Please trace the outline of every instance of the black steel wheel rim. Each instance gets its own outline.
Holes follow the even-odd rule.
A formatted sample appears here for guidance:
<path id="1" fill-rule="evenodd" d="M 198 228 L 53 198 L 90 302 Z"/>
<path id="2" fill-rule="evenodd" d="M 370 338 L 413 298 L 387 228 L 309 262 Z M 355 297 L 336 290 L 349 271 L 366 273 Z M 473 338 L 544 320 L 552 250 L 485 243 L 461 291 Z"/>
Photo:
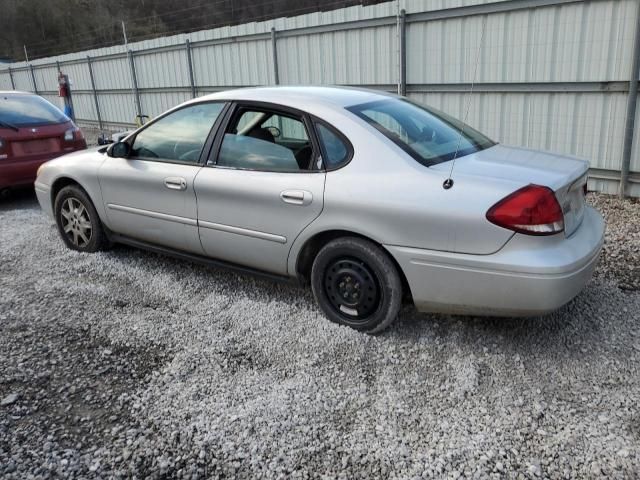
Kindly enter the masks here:
<path id="1" fill-rule="evenodd" d="M 340 258 L 332 261 L 325 270 L 324 281 L 325 292 L 330 303 L 337 313 L 351 323 L 356 323 L 364 321 L 378 309 L 382 300 L 381 291 L 376 276 L 368 266 L 360 260 L 353 258 Z"/>

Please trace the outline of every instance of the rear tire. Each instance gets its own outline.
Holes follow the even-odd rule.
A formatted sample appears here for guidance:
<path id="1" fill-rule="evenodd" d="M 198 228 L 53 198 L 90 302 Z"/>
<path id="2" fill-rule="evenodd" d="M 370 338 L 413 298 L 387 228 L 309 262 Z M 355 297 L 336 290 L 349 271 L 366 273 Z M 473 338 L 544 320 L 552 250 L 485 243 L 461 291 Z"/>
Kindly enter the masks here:
<path id="1" fill-rule="evenodd" d="M 67 247 L 74 250 L 91 253 L 105 249 L 109 244 L 100 219 L 88 195 L 78 185 L 71 185 L 61 189 L 57 195 L 54 204 L 55 218 L 59 233 Z"/>
<path id="2" fill-rule="evenodd" d="M 372 242 L 356 237 L 342 237 L 327 243 L 320 251 L 314 260 L 311 275 L 312 290 L 319 305 L 330 321 L 372 334 L 378 333 L 386 328 L 396 319 L 402 304 L 402 282 L 396 266 L 384 250 Z"/>

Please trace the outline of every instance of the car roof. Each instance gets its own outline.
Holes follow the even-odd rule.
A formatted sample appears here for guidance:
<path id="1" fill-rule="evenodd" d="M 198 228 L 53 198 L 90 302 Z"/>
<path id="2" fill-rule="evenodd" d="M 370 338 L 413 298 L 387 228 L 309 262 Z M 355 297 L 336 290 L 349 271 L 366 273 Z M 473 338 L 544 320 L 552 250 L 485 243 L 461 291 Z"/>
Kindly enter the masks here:
<path id="1" fill-rule="evenodd" d="M 6 91 L 0 90 L 0 95 L 18 94 L 21 95 L 36 95 L 30 92 L 29 92 L 14 90 L 4 90 Z"/>
<path id="2" fill-rule="evenodd" d="M 245 88 L 223 91 L 198 98 L 197 101 L 210 100 L 243 100 L 271 102 L 295 107 L 312 103 L 333 106 L 345 107 L 384 99 L 394 96 L 386 92 L 360 88 L 324 86 L 279 86 L 275 87 L 257 87 Z"/>

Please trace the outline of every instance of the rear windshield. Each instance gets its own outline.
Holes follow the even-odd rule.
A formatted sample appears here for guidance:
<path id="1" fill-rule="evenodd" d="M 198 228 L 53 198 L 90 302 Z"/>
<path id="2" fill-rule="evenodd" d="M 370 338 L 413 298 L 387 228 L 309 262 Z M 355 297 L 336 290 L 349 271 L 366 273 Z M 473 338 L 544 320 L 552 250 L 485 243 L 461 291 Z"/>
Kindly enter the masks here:
<path id="1" fill-rule="evenodd" d="M 53 105 L 41 97 L 36 95 L 12 94 L 0 94 L 0 121 L 15 126 L 26 126 L 56 124 L 65 123 L 71 120 Z"/>
<path id="2" fill-rule="evenodd" d="M 349 107 L 348 110 L 365 120 L 398 145 L 424 166 L 429 166 L 464 156 L 494 146 L 494 142 L 482 134 L 460 121 L 440 111 L 418 105 L 405 99 L 395 98 L 387 99 Z"/>

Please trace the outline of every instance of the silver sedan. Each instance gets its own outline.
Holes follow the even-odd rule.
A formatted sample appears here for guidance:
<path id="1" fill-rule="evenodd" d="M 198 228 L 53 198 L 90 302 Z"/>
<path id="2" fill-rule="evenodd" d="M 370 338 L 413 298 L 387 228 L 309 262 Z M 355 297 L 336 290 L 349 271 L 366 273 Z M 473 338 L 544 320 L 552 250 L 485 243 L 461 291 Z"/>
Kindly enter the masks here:
<path id="1" fill-rule="evenodd" d="M 227 91 L 189 101 L 169 111 L 113 145 L 57 158 L 40 168 L 35 188 L 41 206 L 56 222 L 63 241 L 69 248 L 92 253 L 118 242 L 195 261 L 309 283 L 320 306 L 330 320 L 371 334 L 382 330 L 395 320 L 404 300 L 413 302 L 420 311 L 505 316 L 531 316 L 553 311 L 573 299 L 589 280 L 603 243 L 604 224 L 600 215 L 585 204 L 588 163 L 575 158 L 499 145 L 463 123 L 443 113 L 399 97 L 366 90 L 324 87 L 279 87 Z"/>

